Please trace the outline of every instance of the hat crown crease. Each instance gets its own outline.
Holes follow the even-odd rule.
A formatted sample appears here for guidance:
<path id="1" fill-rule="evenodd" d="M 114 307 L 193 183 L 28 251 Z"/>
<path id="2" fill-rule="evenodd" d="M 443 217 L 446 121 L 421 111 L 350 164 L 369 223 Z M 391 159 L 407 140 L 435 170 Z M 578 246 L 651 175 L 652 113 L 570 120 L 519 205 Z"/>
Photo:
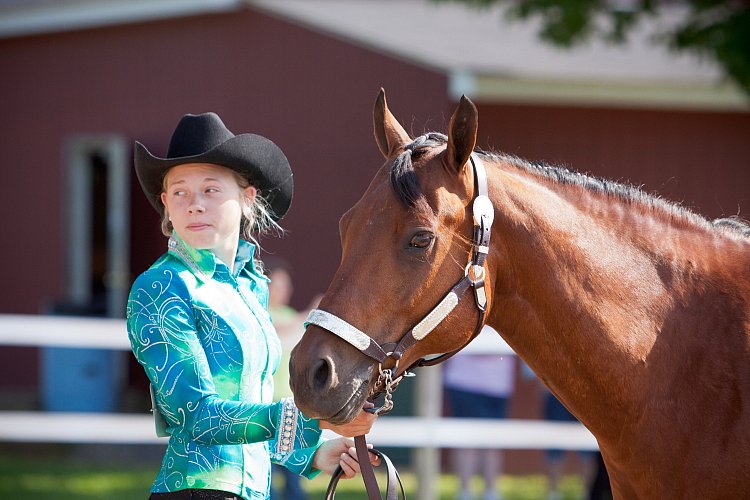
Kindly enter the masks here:
<path id="1" fill-rule="evenodd" d="M 204 153 L 225 142 L 235 136 L 215 113 L 206 113 L 198 115 L 187 114 L 181 119 L 172 136 L 166 158 L 176 158 L 194 156 Z"/>

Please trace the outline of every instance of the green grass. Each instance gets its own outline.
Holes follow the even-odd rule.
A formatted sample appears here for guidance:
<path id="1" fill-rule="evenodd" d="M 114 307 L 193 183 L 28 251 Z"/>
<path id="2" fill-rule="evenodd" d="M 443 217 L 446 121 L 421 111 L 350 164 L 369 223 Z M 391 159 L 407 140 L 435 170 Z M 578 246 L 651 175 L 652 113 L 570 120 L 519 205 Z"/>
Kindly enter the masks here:
<path id="1" fill-rule="evenodd" d="M 547 500 L 547 478 L 542 475 L 516 476 L 504 475 L 498 483 L 498 487 L 503 496 L 504 500 Z M 336 500 L 361 500 L 367 498 L 361 478 L 357 477 L 352 479 L 340 482 L 336 492 Z M 562 499 L 567 500 L 577 500 L 585 497 L 583 484 L 579 476 L 566 476 L 563 480 L 561 486 Z M 459 483 L 456 475 L 444 474 L 439 478 L 438 490 L 440 500 L 455 500 L 459 489 Z M 319 477 L 302 484 L 310 494 L 310 500 L 323 499 L 328 481 L 328 477 Z M 401 474 L 405 489 L 408 498 L 416 498 L 417 481 L 413 473 L 406 471 Z M 482 488 L 482 481 L 478 478 L 474 478 L 471 489 L 477 498 L 481 498 Z M 378 473 L 378 482 L 381 488 L 385 488 L 386 478 Z"/>
<path id="2" fill-rule="evenodd" d="M 7 500 L 122 500 L 147 499 L 148 490 L 159 464 L 124 462 L 110 463 L 100 460 L 73 460 L 64 456 L 39 458 L 0 456 L 0 499 Z M 545 500 L 547 491 L 546 479 L 543 475 L 506 476 L 499 481 L 499 487 L 506 500 Z M 336 496 L 337 500 L 363 500 L 366 496 L 361 478 L 340 481 Z M 578 476 L 567 476 L 562 485 L 563 498 L 567 500 L 583 498 L 583 484 Z M 455 499 L 458 488 L 458 481 L 454 475 L 441 475 L 438 486 L 441 500 Z M 328 482 L 328 476 L 321 476 L 311 481 L 302 481 L 309 494 L 310 500 L 322 499 Z M 412 472 L 405 470 L 402 474 L 408 498 L 416 498 L 416 478 Z M 478 495 L 481 487 L 479 479 L 475 477 L 474 490 Z M 379 485 L 385 487 L 385 477 L 379 476 Z"/>
<path id="3" fill-rule="evenodd" d="M 55 459 L 47 458 L 38 460 L 26 458 L 18 459 L 4 457 L 0 459 L 0 498 L 7 500 L 74 500 L 92 500 L 96 499 L 121 500 L 146 499 L 149 485 L 153 479 L 155 470 L 153 466 L 92 463 L 68 460 L 64 458 Z"/>

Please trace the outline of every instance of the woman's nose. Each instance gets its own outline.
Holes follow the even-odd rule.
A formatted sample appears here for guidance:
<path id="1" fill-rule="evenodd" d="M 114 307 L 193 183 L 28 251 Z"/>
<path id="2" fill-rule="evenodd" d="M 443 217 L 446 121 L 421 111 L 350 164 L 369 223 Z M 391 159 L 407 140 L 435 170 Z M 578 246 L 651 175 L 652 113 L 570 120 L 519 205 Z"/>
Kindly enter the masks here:
<path id="1" fill-rule="evenodd" d="M 195 196 L 192 197 L 188 206 L 188 212 L 192 214 L 193 213 L 201 213 L 205 211 L 205 207 L 200 197 Z"/>

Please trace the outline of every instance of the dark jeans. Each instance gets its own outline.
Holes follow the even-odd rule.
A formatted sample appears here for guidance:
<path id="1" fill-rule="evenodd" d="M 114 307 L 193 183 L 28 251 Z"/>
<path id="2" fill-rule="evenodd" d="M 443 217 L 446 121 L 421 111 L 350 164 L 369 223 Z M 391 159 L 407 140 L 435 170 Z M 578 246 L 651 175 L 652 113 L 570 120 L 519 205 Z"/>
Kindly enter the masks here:
<path id="1" fill-rule="evenodd" d="M 243 500 L 242 497 L 232 493 L 217 490 L 195 489 L 187 489 L 174 492 L 164 493 L 152 493 L 149 498 L 149 500 Z"/>
<path id="2" fill-rule="evenodd" d="M 493 396 L 466 391 L 459 389 L 447 388 L 446 393 L 450 406 L 452 416 L 459 418 L 486 418 L 501 419 L 507 417 L 508 403 L 508 398 Z"/>
<path id="3" fill-rule="evenodd" d="M 283 476 L 284 480 L 283 488 L 274 488 L 271 495 L 271 500 L 305 500 L 307 496 L 301 485 L 301 477 L 282 466 L 273 463 L 272 474 L 275 475 L 279 474 Z"/>

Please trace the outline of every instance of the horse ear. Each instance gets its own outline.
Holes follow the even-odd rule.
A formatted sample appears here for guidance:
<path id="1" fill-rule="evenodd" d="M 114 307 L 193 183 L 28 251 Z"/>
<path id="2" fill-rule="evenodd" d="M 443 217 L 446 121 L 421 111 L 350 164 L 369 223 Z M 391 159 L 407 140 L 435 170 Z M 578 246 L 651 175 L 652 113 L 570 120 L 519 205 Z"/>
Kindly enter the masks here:
<path id="1" fill-rule="evenodd" d="M 478 112 L 476 107 L 470 99 L 462 95 L 458 105 L 451 118 L 449 124 L 449 133 L 446 154 L 447 165 L 454 171 L 458 172 L 465 165 L 474 149 L 476 143 L 478 124 Z"/>
<path id="2" fill-rule="evenodd" d="M 379 148 L 384 157 L 388 159 L 400 148 L 411 141 L 410 137 L 401 125 L 388 109 L 385 96 L 385 91 L 381 88 L 376 100 L 373 112 L 374 135 Z"/>

